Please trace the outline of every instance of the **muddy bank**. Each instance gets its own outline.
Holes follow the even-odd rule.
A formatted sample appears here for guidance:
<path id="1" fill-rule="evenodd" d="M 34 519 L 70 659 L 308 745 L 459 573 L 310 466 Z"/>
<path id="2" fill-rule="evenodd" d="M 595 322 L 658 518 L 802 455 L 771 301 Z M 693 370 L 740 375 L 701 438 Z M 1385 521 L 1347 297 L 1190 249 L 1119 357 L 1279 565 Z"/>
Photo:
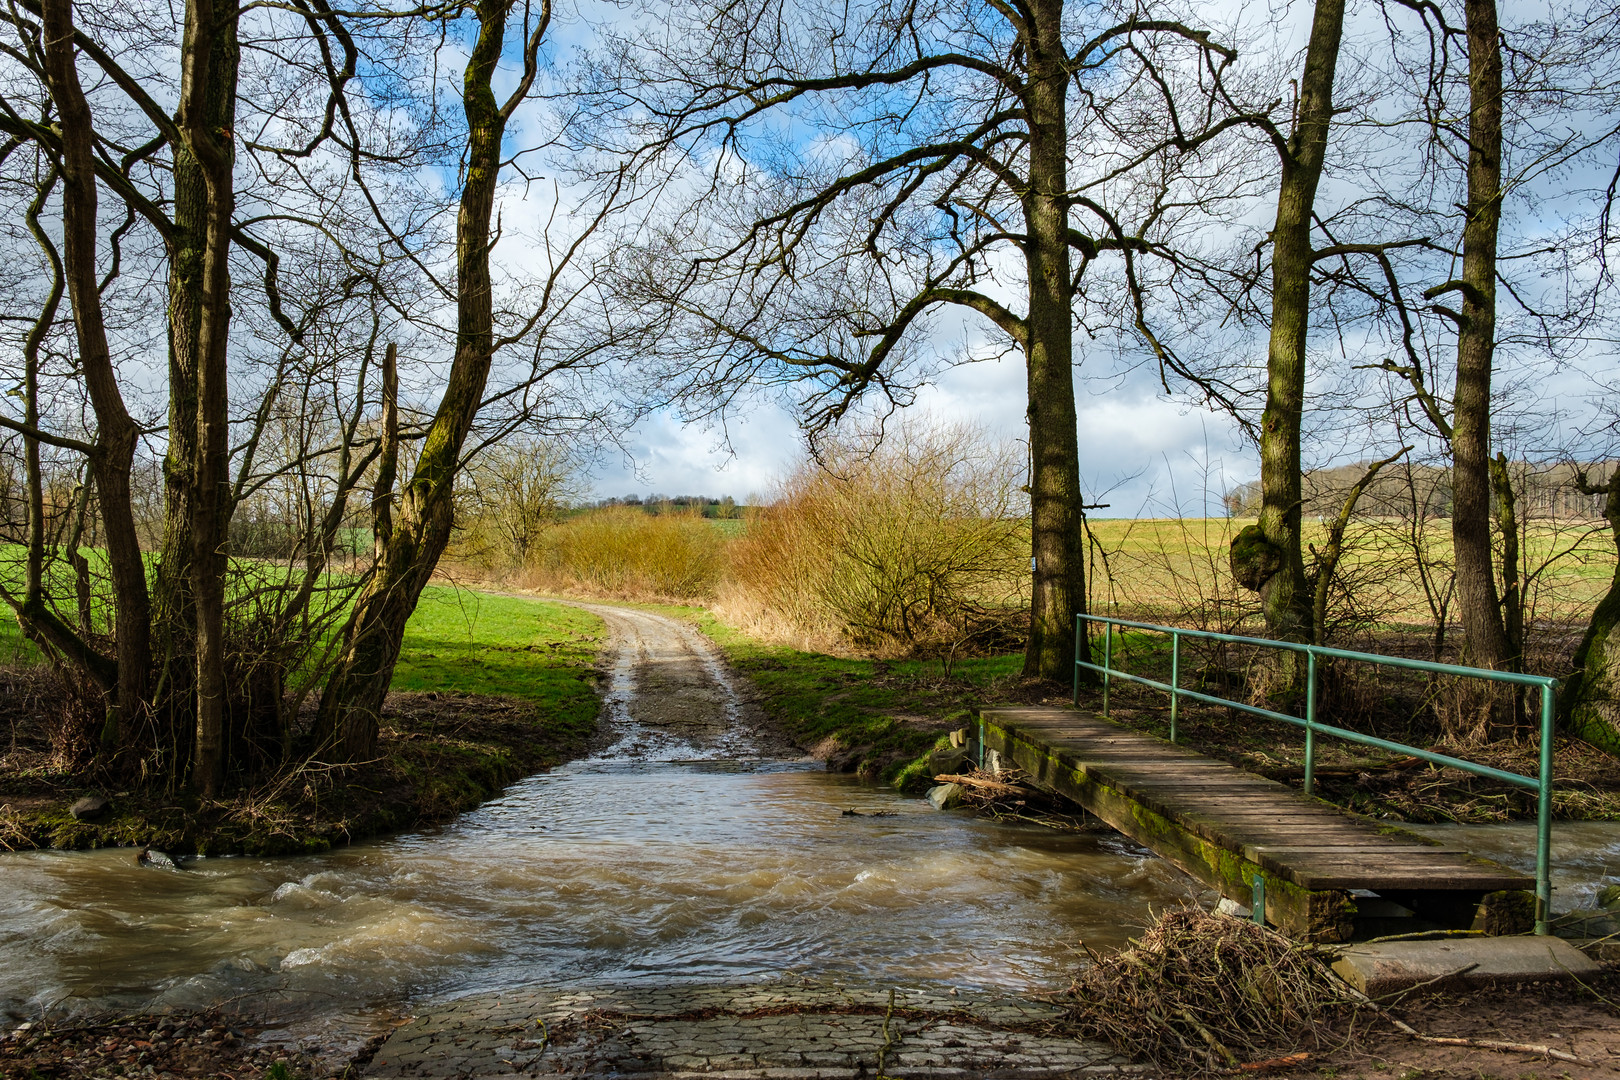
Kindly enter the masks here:
<path id="1" fill-rule="evenodd" d="M 227 800 L 201 800 L 189 792 L 121 790 L 98 784 L 92 778 L 52 769 L 44 718 L 38 713 L 14 719 L 11 745 L 0 761 L 0 848 L 11 850 L 150 846 L 173 855 L 283 855 L 321 851 L 365 837 L 445 822 L 493 797 L 509 783 L 585 752 L 593 727 L 591 716 L 549 711 L 529 701 L 446 692 L 391 694 L 385 704 L 377 761 L 341 769 L 315 764 L 294 768 Z M 77 801 L 93 794 L 109 799 L 109 809 L 82 821 L 70 812 Z"/>

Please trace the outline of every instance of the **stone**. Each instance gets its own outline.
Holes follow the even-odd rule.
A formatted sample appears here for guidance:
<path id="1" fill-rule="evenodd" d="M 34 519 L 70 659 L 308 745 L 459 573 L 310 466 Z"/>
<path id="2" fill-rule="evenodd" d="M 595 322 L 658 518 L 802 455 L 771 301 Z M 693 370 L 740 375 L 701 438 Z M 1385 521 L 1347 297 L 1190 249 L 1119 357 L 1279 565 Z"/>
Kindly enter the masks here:
<path id="1" fill-rule="evenodd" d="M 1620 884 L 1609 884 L 1598 891 L 1596 899 L 1598 906 L 1607 909 L 1620 908 Z"/>
<path id="2" fill-rule="evenodd" d="M 1217 914 L 1245 920 L 1252 920 L 1253 913 L 1251 908 L 1245 906 L 1230 898 L 1222 896 L 1214 909 Z"/>
<path id="3" fill-rule="evenodd" d="M 945 783 L 930 788 L 926 795 L 927 799 L 936 810 L 950 810 L 962 804 L 964 788 L 960 785 L 955 783 Z"/>
<path id="4" fill-rule="evenodd" d="M 928 759 L 928 772 L 931 777 L 960 774 L 966 768 L 971 767 L 971 761 L 965 749 L 952 748 L 932 752 Z"/>
<path id="5" fill-rule="evenodd" d="M 1354 988 L 1374 999 L 1422 984 L 1455 987 L 1501 982 L 1546 981 L 1599 976 L 1603 968 L 1563 939 L 1549 936 L 1526 937 L 1480 937 L 1359 943 L 1343 947 L 1332 969 Z"/>
<path id="6" fill-rule="evenodd" d="M 141 849 L 136 856 L 136 862 L 140 865 L 156 869 L 179 871 L 181 867 L 167 853 L 147 847 Z"/>
<path id="7" fill-rule="evenodd" d="M 112 803 L 108 798 L 102 795 L 93 793 L 85 796 L 73 804 L 69 812 L 77 820 L 91 822 L 102 820 L 109 815 L 112 809 Z"/>

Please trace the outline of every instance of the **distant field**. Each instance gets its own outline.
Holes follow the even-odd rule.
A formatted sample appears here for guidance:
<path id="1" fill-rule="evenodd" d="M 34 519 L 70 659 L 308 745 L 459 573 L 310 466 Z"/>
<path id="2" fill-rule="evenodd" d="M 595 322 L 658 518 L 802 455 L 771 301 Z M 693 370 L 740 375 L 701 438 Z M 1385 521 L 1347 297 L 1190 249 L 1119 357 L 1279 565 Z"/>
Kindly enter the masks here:
<path id="1" fill-rule="evenodd" d="M 1103 554 L 1089 569 L 1094 607 L 1110 601 L 1122 610 L 1160 617 L 1201 613 L 1229 618 L 1254 609 L 1256 595 L 1236 586 L 1226 565 L 1230 538 L 1254 519 L 1120 519 L 1092 521 L 1088 555 Z M 1557 524 L 1532 521 L 1525 548 L 1532 619 L 1551 621 L 1584 620 L 1605 592 L 1615 570 L 1615 553 L 1604 523 Z M 1367 519 L 1351 522 L 1338 574 L 1359 606 L 1382 623 L 1423 625 L 1432 619 L 1411 541 L 1412 523 L 1394 519 Z M 1452 549 L 1449 520 L 1438 519 L 1423 523 L 1418 537 L 1442 581 L 1450 572 Z M 1306 524 L 1306 543 L 1321 546 L 1326 541 L 1327 525 L 1313 520 Z"/>

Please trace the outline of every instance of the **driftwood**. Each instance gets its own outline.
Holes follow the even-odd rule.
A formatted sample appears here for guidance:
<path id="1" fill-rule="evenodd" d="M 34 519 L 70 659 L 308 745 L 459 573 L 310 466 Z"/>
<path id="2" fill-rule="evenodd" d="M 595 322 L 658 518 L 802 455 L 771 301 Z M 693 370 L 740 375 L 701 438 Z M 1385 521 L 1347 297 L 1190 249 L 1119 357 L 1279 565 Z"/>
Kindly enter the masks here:
<path id="1" fill-rule="evenodd" d="M 993 798 L 1027 798 L 1034 793 L 1028 788 L 976 775 L 942 774 L 933 778 L 940 783 L 955 783 L 982 793 Z"/>

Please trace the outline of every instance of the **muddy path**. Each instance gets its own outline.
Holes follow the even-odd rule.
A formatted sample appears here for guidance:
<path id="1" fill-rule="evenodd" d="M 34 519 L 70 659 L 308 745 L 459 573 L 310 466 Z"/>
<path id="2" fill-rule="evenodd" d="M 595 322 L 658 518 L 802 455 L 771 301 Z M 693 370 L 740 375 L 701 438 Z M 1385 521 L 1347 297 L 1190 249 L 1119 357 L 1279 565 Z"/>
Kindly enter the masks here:
<path id="1" fill-rule="evenodd" d="M 749 759 L 793 759 L 805 754 L 777 731 L 755 701 L 745 678 L 731 670 L 714 644 L 693 626 L 675 618 L 633 608 L 568 600 L 561 601 L 595 614 L 605 621 L 610 640 L 601 665 L 609 683 L 604 697 L 602 722 L 595 748 L 597 757 L 652 760 Z"/>

